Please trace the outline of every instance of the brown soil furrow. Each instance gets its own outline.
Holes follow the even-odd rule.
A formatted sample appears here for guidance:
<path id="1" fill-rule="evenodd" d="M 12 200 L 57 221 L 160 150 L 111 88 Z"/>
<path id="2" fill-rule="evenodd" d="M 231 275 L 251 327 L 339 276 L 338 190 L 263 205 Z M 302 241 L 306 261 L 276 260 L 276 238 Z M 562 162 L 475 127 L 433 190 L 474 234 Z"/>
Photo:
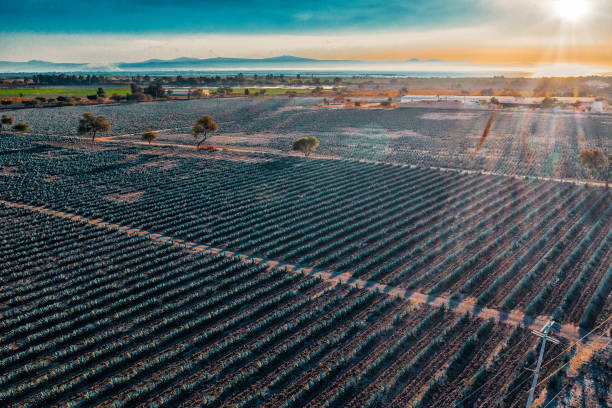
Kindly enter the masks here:
<path id="1" fill-rule="evenodd" d="M 577 213 L 561 226 L 554 237 L 545 243 L 544 246 L 534 253 L 532 257 L 522 266 L 520 270 L 505 283 L 504 286 L 508 290 L 504 291 L 499 291 L 486 303 L 489 305 L 500 308 L 507 295 L 511 292 L 514 287 L 520 283 L 524 276 L 537 265 L 537 264 L 553 247 L 580 218 L 581 214 Z M 569 209 L 565 209 L 553 220 L 547 225 L 552 226 L 566 215 Z M 538 239 L 545 233 L 545 231 L 542 231 Z M 528 248 L 524 247 L 526 252 Z M 505 273 L 502 270 L 500 274 Z"/>
<path id="2" fill-rule="evenodd" d="M 368 311 L 364 310 L 349 321 L 337 325 L 327 334 L 314 342 L 293 356 L 286 359 L 274 367 L 274 371 L 265 374 L 251 383 L 250 389 L 245 390 L 237 394 L 227 401 L 227 404 L 232 406 L 237 404 L 244 399 L 255 390 L 267 390 L 270 396 L 277 394 L 279 392 L 269 388 L 271 384 L 278 376 L 278 374 L 284 372 L 293 366 L 298 361 L 310 356 L 313 351 L 329 341 L 329 339 L 337 337 L 353 323 L 362 319 L 367 315 Z M 302 375 L 314 366 L 319 365 L 329 354 L 333 352 L 333 349 L 328 349 L 316 359 L 309 359 L 309 363 L 301 371 Z M 392 306 L 385 312 L 376 318 L 385 320 L 386 316 L 390 316 L 398 313 L 406 307 L 401 303 L 397 303 Z M 345 342 L 349 341 L 354 337 L 362 336 L 361 332 L 365 327 L 352 336 L 348 337 Z M 344 347 L 344 343 L 339 343 L 339 347 Z"/>
<path id="3" fill-rule="evenodd" d="M 419 353 L 428 346 L 432 339 L 441 334 L 445 327 L 449 326 L 453 318 L 453 314 L 447 314 L 446 318 L 440 320 L 427 330 L 427 335 L 419 337 L 414 343 L 409 345 L 408 348 L 401 353 L 375 378 L 364 388 L 358 393 L 346 405 L 357 408 L 365 405 L 375 392 L 379 392 L 384 387 L 389 384 L 397 374 L 407 364 Z"/>
<path id="4" fill-rule="evenodd" d="M 477 319 L 471 321 L 463 327 L 445 343 L 442 349 L 425 362 L 416 375 L 403 384 L 403 388 L 399 392 L 392 401 L 388 402 L 390 407 L 401 406 L 409 406 L 409 404 L 415 396 L 419 395 L 427 384 L 441 369 L 447 365 L 450 360 L 461 348 L 463 344 L 478 328 L 482 322 Z"/>
<path id="5" fill-rule="evenodd" d="M 585 267 L 589 262 L 602 241 L 606 236 L 605 228 L 599 234 L 601 239 L 594 239 L 580 259 L 572 268 L 563 281 L 557 284 L 548 299 L 557 299 L 554 301 L 547 301 L 542 313 L 549 314 L 553 314 L 556 308 L 562 301 L 574 283 L 579 277 Z M 604 254 L 602 262 L 594 269 L 578 294 L 578 298 L 568 312 L 566 321 L 570 322 L 579 323 L 588 303 L 597 289 L 603 277 L 609 266 L 609 262 L 605 262 L 612 256 L 612 249 L 610 249 Z M 571 247 L 567 249 L 569 253 L 573 248 Z"/>
<path id="6" fill-rule="evenodd" d="M 516 304 L 515 308 L 522 310 L 537 296 L 544 285 L 551 280 L 572 251 L 581 241 L 588 231 L 585 227 L 582 227 L 575 237 L 566 243 L 562 254 L 556 257 L 552 263 L 548 264 L 542 272 L 530 286 L 528 290 L 524 293 Z M 548 301 L 547 304 L 552 304 L 553 302 Z"/>
<path id="7" fill-rule="evenodd" d="M 412 329 L 416 323 L 426 316 L 428 311 L 422 308 L 417 313 L 410 315 L 410 322 L 404 320 L 401 326 L 394 326 L 390 335 L 384 338 L 373 348 L 368 350 L 366 355 L 349 369 L 344 371 L 336 377 L 334 382 L 316 395 L 307 405 L 313 408 L 323 406 L 325 402 L 331 398 L 341 386 L 360 375 L 367 367 L 379 357 L 384 354 L 387 349 L 393 347 L 399 340 L 404 335 Z"/>
<path id="8" fill-rule="evenodd" d="M 392 296 L 397 296 L 417 304 L 428 304 L 435 307 L 445 304 L 449 304 L 449 299 L 442 296 L 429 296 L 418 292 L 374 282 L 354 278 L 348 273 L 339 273 L 294 265 L 233 252 L 227 249 L 203 245 L 193 242 L 189 242 L 160 234 L 126 226 L 122 227 L 99 219 L 91 219 L 71 213 L 53 210 L 43 207 L 17 203 L 0 200 L 0 203 L 11 207 L 23 208 L 61 218 L 70 219 L 103 228 L 114 230 L 120 230 L 124 233 L 145 236 L 155 241 L 171 243 L 197 252 L 219 254 L 229 257 L 237 257 L 257 263 L 265 263 L 271 268 L 278 267 L 294 273 L 315 276 L 332 283 L 343 283 L 355 287 L 383 293 Z M 538 316 L 534 318 L 529 318 L 521 312 L 516 310 L 506 312 L 488 307 L 478 307 L 474 298 L 466 298 L 450 303 L 453 309 L 459 313 L 471 312 L 476 316 L 484 319 L 493 318 L 497 321 L 516 326 L 521 325 L 538 330 L 548 322 L 549 316 Z M 570 341 L 580 341 L 584 335 L 578 327 L 566 323 L 557 331 L 557 335 L 565 338 Z M 608 337 L 591 335 L 587 342 L 594 348 L 599 349 L 607 343 Z"/>
<path id="9" fill-rule="evenodd" d="M 293 395 L 300 391 L 309 380 L 326 369 L 334 363 L 350 353 L 353 350 L 360 346 L 369 335 L 389 325 L 394 317 L 386 315 L 386 318 L 378 320 L 372 324 L 368 325 L 366 330 L 362 331 L 359 336 L 355 336 L 341 347 L 333 350 L 324 358 L 318 362 L 307 372 L 302 374 L 284 387 L 278 394 L 272 396 L 272 398 L 266 401 L 263 405 L 270 408 L 279 406 Z M 409 320 L 403 322 L 405 326 L 410 323 L 414 323 L 425 314 L 426 308 L 422 308 L 419 313 L 409 314 Z M 351 367 L 355 364 L 361 364 L 364 358 L 362 355 L 359 360 L 352 362 Z M 378 350 L 382 339 L 378 339 L 376 342 Z M 314 398 L 317 396 L 311 395 L 310 398 Z M 332 384 L 326 384 L 327 387 Z"/>
<path id="10" fill-rule="evenodd" d="M 481 219 L 473 219 L 459 230 L 452 233 L 445 237 L 444 241 L 448 241 L 453 239 L 466 230 L 470 232 L 464 236 L 466 241 L 473 239 L 477 235 L 477 231 L 474 227 Z M 397 273 L 402 269 L 408 267 L 414 262 L 421 259 L 428 254 L 426 250 L 421 253 L 413 256 L 410 263 L 403 264 L 381 277 L 377 277 L 375 280 L 383 282 L 388 282 Z M 429 268 L 434 268 L 437 264 L 448 256 L 448 252 L 458 248 L 454 246 L 448 249 L 448 251 L 438 256 L 429 263 Z M 448 225 L 440 232 L 436 232 L 437 235 L 448 230 L 457 224 L 464 221 L 472 215 L 467 213 L 460 218 L 455 220 L 452 225 Z M 412 245 L 399 253 L 394 255 L 394 259 L 398 259 L 414 250 L 414 247 L 424 243 L 419 242 Z M 504 200 L 499 204 L 500 207 L 507 204 L 516 197 L 511 194 L 504 196 Z M 374 268 L 374 270 L 367 275 L 362 277 L 366 280 L 371 274 L 376 272 L 391 260 L 388 260 Z M 483 212 L 482 217 L 487 216 L 499 208 L 492 208 Z M 389 248 L 384 248 L 383 250 L 371 255 L 371 259 L 375 258 L 378 253 L 383 252 Z M 445 243 L 440 241 L 435 248 L 429 250 L 435 250 Z M 413 233 L 416 234 L 421 231 L 419 229 Z M 491 197 L 488 196 L 482 199 L 484 200 Z M 519 187 L 520 190 L 524 190 L 524 187 Z M 481 205 L 483 206 L 488 203 L 485 202 Z M 437 221 L 438 216 L 434 217 Z M 497 193 L 491 193 L 492 196 Z M 416 274 L 412 277 L 418 277 Z"/>
<path id="11" fill-rule="evenodd" d="M 276 331 L 282 326 L 295 322 L 299 315 L 295 314 L 285 320 L 276 321 L 256 337 L 249 335 L 248 328 L 255 326 L 254 322 L 242 328 L 241 332 L 246 332 L 246 341 L 236 347 L 225 350 L 223 354 L 217 355 L 213 360 L 204 362 L 196 371 L 188 372 L 176 379 L 171 389 L 166 387 L 155 392 L 144 405 L 149 406 L 173 389 L 179 388 L 183 385 L 193 381 L 200 377 L 203 372 L 212 373 L 223 372 L 212 384 L 205 384 L 203 388 L 194 391 L 194 395 L 185 396 L 188 402 L 182 402 L 181 405 L 189 405 L 189 401 L 200 401 L 207 395 L 212 395 L 218 392 L 217 388 L 221 387 L 233 373 L 254 359 L 258 359 L 263 355 L 278 347 L 277 342 L 284 339 L 277 339 L 269 350 L 262 354 L 253 355 L 248 361 L 242 362 L 231 368 L 226 369 L 222 366 L 224 361 L 228 361 L 231 356 L 236 356 L 251 350 L 256 343 Z M 332 310 L 314 317 L 311 321 L 289 333 L 289 338 L 293 338 L 303 331 L 323 320 L 328 313 L 332 313 L 342 307 L 344 303 L 339 303 L 334 306 Z M 188 360 L 196 356 L 202 355 L 222 344 L 227 337 L 222 337 L 202 349 L 196 350 L 188 356 Z M 303 309 L 301 314 L 312 312 L 318 305 L 312 301 L 308 307 Z M 154 377 L 158 378 L 164 373 L 172 374 L 172 367 L 165 367 L 163 372 L 156 371 Z M 346 297 L 343 301 L 353 300 L 359 294 L 355 292 Z M 232 337 L 234 337 L 239 333 L 231 331 Z M 342 294 L 345 290 L 341 290 L 338 294 Z M 335 297 L 336 293 L 327 300 Z M 115 400 L 121 401 L 121 397 Z"/>
<path id="12" fill-rule="evenodd" d="M 190 360 L 193 355 L 208 351 L 223 341 L 223 338 L 212 341 L 198 349 L 191 349 L 187 352 L 172 360 L 166 361 L 162 367 L 154 372 L 139 377 L 138 381 L 138 385 L 148 382 L 149 379 L 155 379 L 173 371 L 180 364 Z M 207 330 L 207 328 L 202 328 L 192 336 L 181 340 L 163 349 L 159 349 L 153 354 L 149 355 L 144 359 L 133 365 L 142 365 L 147 362 L 153 361 L 159 356 L 174 349 L 178 345 L 190 341 L 192 337 L 197 335 Z M 129 383 L 122 387 L 104 392 L 104 397 L 107 404 L 112 405 L 108 400 L 122 400 L 125 395 L 131 391 L 131 385 L 136 385 L 132 380 Z M 238 335 L 248 331 L 252 327 L 256 326 L 260 322 L 265 320 L 269 315 L 274 313 L 274 309 L 253 320 L 242 324 L 231 330 L 233 335 Z M 132 366 L 108 376 L 96 383 L 91 385 L 89 389 L 94 390 L 99 387 L 109 385 L 112 381 L 113 376 L 129 375 L 132 370 Z M 224 317 L 223 321 L 228 321 L 249 310 L 256 307 L 261 303 L 259 302 L 245 309 L 239 310 Z M 292 300 L 284 306 L 288 307 L 300 301 L 310 293 L 319 290 L 315 287 L 300 296 Z M 268 327 L 262 335 L 274 331 L 282 322 L 278 321 Z M 302 309 L 305 313 L 311 310 L 317 305 L 310 303 Z M 87 390 L 83 390 L 81 395 L 76 396 L 74 399 L 79 400 L 87 395 Z M 246 345 L 253 343 L 255 340 L 251 339 Z"/>
<path id="13" fill-rule="evenodd" d="M 445 406 L 452 407 L 460 392 L 463 386 L 465 386 L 477 372 L 485 361 L 490 358 L 495 349 L 509 334 L 510 329 L 506 326 L 495 326 L 492 332 L 484 342 L 478 346 L 476 350 L 470 358 L 470 360 L 456 377 L 447 381 L 444 385 L 444 392 L 440 393 L 435 399 L 436 406 Z"/>
<path id="14" fill-rule="evenodd" d="M 257 361 L 265 360 L 269 356 L 273 355 L 282 345 L 298 339 L 310 328 L 317 324 L 327 320 L 334 312 L 351 302 L 344 302 L 335 309 L 330 311 L 324 315 L 320 316 L 316 321 L 294 333 L 290 336 L 285 338 L 273 347 L 256 357 L 240 368 L 240 370 L 247 370 L 251 367 L 257 364 Z M 203 390 L 201 395 L 194 395 L 193 401 L 200 400 L 202 395 L 210 395 L 218 396 L 222 390 L 223 386 L 227 384 L 238 370 L 229 373 L 223 378 L 217 381 L 209 387 Z M 381 299 L 358 311 L 356 315 L 352 317 L 345 322 L 347 325 L 352 322 L 361 320 L 367 315 L 369 307 L 374 307 L 383 299 Z M 295 354 L 292 358 L 285 358 L 284 363 L 291 363 L 294 361 L 286 361 L 295 358 Z M 307 345 L 312 347 L 313 343 Z M 318 365 L 322 365 L 320 362 Z"/>

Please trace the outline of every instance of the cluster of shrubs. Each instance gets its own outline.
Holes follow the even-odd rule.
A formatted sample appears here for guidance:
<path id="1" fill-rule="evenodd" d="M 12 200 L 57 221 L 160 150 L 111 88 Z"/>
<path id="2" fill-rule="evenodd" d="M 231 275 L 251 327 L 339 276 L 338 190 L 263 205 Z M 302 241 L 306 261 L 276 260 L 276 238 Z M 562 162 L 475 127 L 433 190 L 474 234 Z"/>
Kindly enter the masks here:
<path id="1" fill-rule="evenodd" d="M 9 126 L 13 124 L 13 118 L 7 115 L 2 115 L 2 116 L 0 120 L 0 131 L 5 125 Z M 12 129 L 18 131 L 28 131 L 30 127 L 27 123 L 21 122 L 16 124 L 12 127 Z"/>

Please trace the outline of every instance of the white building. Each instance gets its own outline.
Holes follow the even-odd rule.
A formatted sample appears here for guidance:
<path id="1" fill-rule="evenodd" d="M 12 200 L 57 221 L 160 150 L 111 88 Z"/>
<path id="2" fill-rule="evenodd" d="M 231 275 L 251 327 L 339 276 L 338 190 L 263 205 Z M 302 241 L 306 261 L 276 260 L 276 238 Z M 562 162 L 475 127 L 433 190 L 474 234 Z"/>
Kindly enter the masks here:
<path id="1" fill-rule="evenodd" d="M 499 104 L 521 106 L 531 106 L 541 104 L 544 99 L 543 97 L 526 97 L 481 95 L 476 96 L 448 95 L 439 96 L 425 95 L 407 95 L 402 97 L 398 105 L 403 107 L 430 105 L 444 107 L 460 105 L 462 107 L 480 107 L 488 105 L 492 98 L 498 99 Z M 602 111 L 606 109 L 608 105 L 604 102 L 598 101 L 591 97 L 553 97 L 558 103 L 573 104 L 577 102 L 584 106 L 591 106 L 592 111 Z"/>

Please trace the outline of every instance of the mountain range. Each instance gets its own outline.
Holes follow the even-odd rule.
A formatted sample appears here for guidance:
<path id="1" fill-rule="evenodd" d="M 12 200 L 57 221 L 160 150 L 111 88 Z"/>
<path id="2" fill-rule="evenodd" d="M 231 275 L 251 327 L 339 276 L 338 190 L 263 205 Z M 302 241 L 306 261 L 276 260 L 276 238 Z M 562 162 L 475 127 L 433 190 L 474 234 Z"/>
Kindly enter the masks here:
<path id="1" fill-rule="evenodd" d="M 426 63 L 433 64 L 443 64 L 447 61 L 439 60 L 420 60 L 415 58 L 401 61 L 372 61 L 350 60 L 323 60 L 284 55 L 280 56 L 260 59 L 240 58 L 227 58 L 221 57 L 204 59 L 184 57 L 169 60 L 157 59 L 150 59 L 142 62 L 94 63 L 62 63 L 34 60 L 23 62 L 0 61 L 0 72 L 10 73 L 23 72 L 79 72 L 147 71 L 202 70 L 210 70 L 263 69 L 270 68 L 281 69 L 285 68 L 310 69 L 330 69 L 364 65 L 393 64 L 409 63 L 414 64 Z"/>

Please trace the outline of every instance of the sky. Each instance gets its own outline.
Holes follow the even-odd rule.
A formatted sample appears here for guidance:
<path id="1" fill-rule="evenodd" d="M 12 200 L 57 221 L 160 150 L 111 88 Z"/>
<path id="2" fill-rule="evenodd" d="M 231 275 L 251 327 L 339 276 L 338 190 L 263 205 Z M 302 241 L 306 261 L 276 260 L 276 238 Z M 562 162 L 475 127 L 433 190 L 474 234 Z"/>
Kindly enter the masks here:
<path id="1" fill-rule="evenodd" d="M 270 0 L 229 1 L 185 0 L 54 0 L 2 0 L 2 24 L 0 28 L 0 60 L 11 61 L 44 60 L 56 62 L 79 62 L 102 63 L 142 61 L 151 58 L 170 59 L 180 57 L 235 57 L 258 58 L 285 55 L 324 59 L 401 60 L 413 58 L 467 61 L 483 64 L 533 66 L 543 64 L 596 66 L 600 69 L 612 71 L 612 0 L 353 0 L 349 1 L 327 0 L 292 1 Z"/>

